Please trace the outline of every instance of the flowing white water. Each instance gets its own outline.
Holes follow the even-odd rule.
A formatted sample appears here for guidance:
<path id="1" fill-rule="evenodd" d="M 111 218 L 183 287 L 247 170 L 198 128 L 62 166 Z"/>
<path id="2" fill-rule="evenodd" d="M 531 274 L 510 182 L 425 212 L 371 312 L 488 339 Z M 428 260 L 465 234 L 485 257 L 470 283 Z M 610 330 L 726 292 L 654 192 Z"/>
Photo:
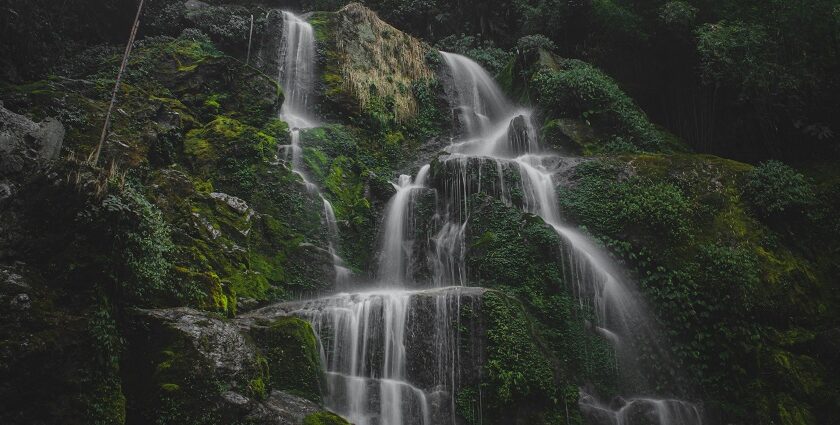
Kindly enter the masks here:
<path id="1" fill-rule="evenodd" d="M 369 292 L 344 293 L 312 300 L 279 304 L 251 313 L 260 317 L 293 315 L 308 319 L 319 338 L 321 360 L 325 368 L 325 405 L 357 425 L 426 425 L 455 423 L 453 390 L 458 384 L 460 359 L 455 351 L 440 349 L 458 343 L 454 326 L 471 326 L 461 321 L 461 307 L 464 302 L 474 309 L 484 291 L 479 288 L 450 287 L 431 290 L 380 289 Z"/>
<path id="2" fill-rule="evenodd" d="M 286 313 L 305 317 L 312 323 L 321 343 L 321 354 L 326 376 L 325 405 L 357 425 L 429 425 L 442 422 L 444 417 L 452 417 L 453 406 L 432 410 L 432 402 L 442 393 L 451 394 L 454 380 L 438 366 L 432 383 L 423 389 L 409 382 L 406 328 L 411 315 L 418 316 L 414 328 L 439 341 L 452 336 L 450 321 L 443 323 L 436 320 L 438 310 L 448 320 L 459 317 L 459 312 L 450 312 L 451 306 L 460 306 L 460 290 L 423 296 L 435 300 L 434 308 L 426 308 L 430 312 L 421 318 L 408 307 L 419 293 L 402 289 L 408 282 L 412 252 L 413 224 L 413 198 L 418 191 L 424 188 L 429 169 L 428 165 L 420 169 L 416 179 L 403 174 L 395 185 L 396 193 L 388 205 L 384 222 L 378 278 L 380 287 L 394 288 L 365 293 L 341 294 L 307 302 Z M 285 147 L 285 160 L 301 178 L 308 191 L 322 198 L 324 221 L 330 237 L 330 249 L 336 273 L 336 286 L 341 289 L 347 286 L 351 275 L 334 249 L 338 239 L 338 228 L 333 208 L 307 176 L 304 170 L 299 131 L 318 125 L 311 113 L 314 84 L 315 42 L 312 26 L 290 13 L 283 12 L 283 36 L 279 77 L 286 96 L 279 116 L 290 125 L 291 143 Z"/>
<path id="3" fill-rule="evenodd" d="M 384 286 L 399 287 L 404 287 L 408 279 L 409 264 L 413 256 L 413 235 L 412 216 L 413 197 L 417 190 L 424 189 L 430 166 L 425 164 L 419 171 L 413 182 L 409 175 L 401 175 L 394 186 L 396 193 L 391 199 L 386 209 L 378 275 L 379 280 Z"/>
<path id="4" fill-rule="evenodd" d="M 288 123 L 291 129 L 303 129 L 315 127 L 316 122 L 311 116 L 311 101 L 313 97 L 315 79 L 317 75 L 315 71 L 315 60 L 316 56 L 314 30 L 310 24 L 291 13 L 283 11 L 283 33 L 281 43 L 279 76 L 278 80 L 283 88 L 285 98 L 280 113 L 281 118 Z"/>
<path id="5" fill-rule="evenodd" d="M 530 111 L 512 108 L 497 86 L 483 69 L 470 59 L 450 53 L 442 53 L 454 82 L 453 111 L 459 115 L 465 129 L 460 139 L 447 148 L 451 155 L 441 159 L 450 179 L 445 187 L 448 215 L 436 241 L 436 250 L 450 254 L 448 261 L 436 260 L 435 264 L 446 269 L 437 273 L 441 275 L 451 274 L 452 263 L 459 264 L 456 269 L 463 269 L 463 254 L 447 248 L 453 245 L 463 245 L 463 230 L 452 230 L 465 225 L 469 217 L 468 198 L 472 191 L 481 191 L 481 172 L 484 163 L 495 163 L 498 182 L 495 192 L 510 204 L 509 194 L 505 187 L 505 169 L 518 170 L 523 209 L 541 217 L 565 242 L 569 267 L 566 273 L 579 300 L 592 306 L 598 320 L 596 328 L 613 344 L 624 369 L 637 370 L 633 345 L 636 340 L 656 341 L 656 335 L 647 317 L 647 311 L 641 299 L 622 277 L 606 253 L 578 230 L 565 224 L 559 211 L 554 178 L 556 167 L 563 159 L 553 154 L 540 153 Z M 648 419 L 661 425 L 700 424 L 700 415 L 695 406 L 684 401 L 637 398 L 631 399 L 611 416 L 617 425 L 629 423 L 627 406 L 643 405 L 653 412 Z M 581 400 L 582 406 L 592 405 L 594 398 L 584 395 Z M 469 170 L 478 170 L 479 176 L 467 175 Z"/>
<path id="6" fill-rule="evenodd" d="M 430 165 L 422 167 L 415 178 L 400 175 L 385 213 L 377 274 L 377 291 L 340 294 L 288 306 L 284 313 L 308 318 L 320 339 L 322 361 L 326 370 L 326 406 L 358 425 L 427 425 L 456 423 L 455 395 L 463 375 L 460 334 L 462 301 L 481 298 L 471 289 L 449 287 L 467 284 L 465 235 L 470 218 L 469 195 L 489 190 L 509 205 L 519 205 L 526 211 L 540 216 L 564 240 L 566 276 L 581 303 L 592 307 L 598 319 L 595 328 L 619 350 L 628 352 L 635 336 L 649 333 L 644 305 L 601 248 L 580 232 L 564 223 L 558 207 L 554 177 L 558 167 L 567 159 L 540 151 L 530 111 L 513 107 L 490 76 L 476 63 L 460 55 L 442 53 L 452 77 L 453 114 L 461 125 L 458 136 L 448 150 L 449 155 L 441 158 L 439 208 L 433 220 L 437 227 L 428 241 L 432 284 L 442 289 L 421 291 L 405 290 L 413 281 L 416 234 L 414 206 L 418 195 L 427 189 Z M 291 143 L 285 149 L 285 160 L 301 178 L 309 191 L 320 196 L 339 288 L 350 276 L 334 249 L 338 228 L 332 206 L 304 174 L 299 131 L 317 125 L 311 114 L 315 56 L 313 27 L 294 15 L 283 12 L 284 27 L 280 77 L 286 96 L 280 115 L 291 126 Z M 610 424 L 627 425 L 633 416 L 643 415 L 653 424 L 700 425 L 700 415 L 695 405 L 675 399 L 633 398 L 608 407 L 583 392 L 580 407 Z M 482 172 L 494 175 L 484 179 Z"/>
<path id="7" fill-rule="evenodd" d="M 278 79 L 284 92 L 284 101 L 281 107 L 279 117 L 290 126 L 290 144 L 280 147 L 284 152 L 284 159 L 294 173 L 300 176 L 308 192 L 320 197 L 323 205 L 323 220 L 328 232 L 328 250 L 333 262 L 336 286 L 343 287 L 350 281 L 351 273 L 338 254 L 336 248 L 339 238 L 337 222 L 332 204 L 325 198 L 316 185 L 309 180 L 304 170 L 302 150 L 300 143 L 301 131 L 317 126 L 317 122 L 312 116 L 311 103 L 314 91 L 315 69 L 315 40 L 313 26 L 291 13 L 284 11 L 279 63 Z"/>

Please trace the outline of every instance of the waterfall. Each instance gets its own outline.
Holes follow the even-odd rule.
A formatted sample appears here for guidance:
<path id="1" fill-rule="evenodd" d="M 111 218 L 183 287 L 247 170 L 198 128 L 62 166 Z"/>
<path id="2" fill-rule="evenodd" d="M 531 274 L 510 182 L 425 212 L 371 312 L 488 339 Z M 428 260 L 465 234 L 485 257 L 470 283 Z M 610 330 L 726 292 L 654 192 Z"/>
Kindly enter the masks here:
<path id="1" fill-rule="evenodd" d="M 467 199 L 472 191 L 481 191 L 481 172 L 483 163 L 492 163 L 497 170 L 496 193 L 507 203 L 512 202 L 506 194 L 504 169 L 518 170 L 523 210 L 541 217 L 564 240 L 571 271 L 567 270 L 567 277 L 579 302 L 593 306 L 598 322 L 595 328 L 612 343 L 625 371 L 632 376 L 638 369 L 633 345 L 639 340 L 656 341 L 656 335 L 643 302 L 637 293 L 623 278 L 607 254 L 587 237 L 563 221 L 559 211 L 554 179 L 557 166 L 566 159 L 554 154 L 540 153 L 530 111 L 511 107 L 490 77 L 478 64 L 460 55 L 442 53 L 452 78 L 455 94 L 450 96 L 454 113 L 465 124 L 461 140 L 454 142 L 447 150 L 450 154 L 441 160 L 449 172 L 450 181 L 445 188 L 450 218 L 440 231 L 446 233 L 459 224 L 465 224 L 468 218 Z M 581 407 L 588 411 L 609 412 L 606 423 L 625 424 L 632 406 L 643 406 L 652 413 L 647 419 L 661 425 L 693 425 L 701 423 L 700 413 L 693 404 L 679 400 L 644 398 L 631 398 L 623 405 L 612 410 L 597 403 L 593 397 L 582 392 Z M 466 176 L 471 161 L 478 164 L 479 176 Z M 449 262 L 464 262 L 460 257 Z"/>
<path id="2" fill-rule="evenodd" d="M 456 328 L 461 321 L 460 306 L 465 297 L 476 303 L 482 291 L 463 288 L 443 288 L 434 292 L 406 290 L 410 277 L 414 231 L 413 220 L 414 198 L 425 186 L 430 166 L 420 168 L 416 178 L 402 174 L 394 185 L 396 192 L 386 208 L 377 276 L 380 290 L 369 292 L 343 293 L 313 300 L 270 307 L 307 319 L 313 325 L 321 350 L 321 361 L 325 371 L 325 406 L 357 425 L 430 425 L 455 422 L 454 392 L 458 381 L 455 350 Z M 348 289 L 350 273 L 335 250 L 338 239 L 338 226 L 332 205 L 308 177 L 304 168 L 300 143 L 301 131 L 319 125 L 312 116 L 315 54 L 313 28 L 303 19 L 284 11 L 279 77 L 286 96 L 279 116 L 290 125 L 290 144 L 282 148 L 284 161 L 302 180 L 308 191 L 322 198 L 324 223 L 330 238 L 329 249 L 336 272 L 336 288 Z M 421 363 L 418 359 L 430 359 L 430 364 Z M 420 350 L 429 353 L 418 357 Z"/>
<path id="3" fill-rule="evenodd" d="M 281 44 L 278 81 L 283 89 L 285 98 L 280 113 L 280 117 L 289 124 L 290 129 L 303 129 L 315 127 L 315 121 L 310 115 L 312 106 L 310 102 L 313 97 L 314 83 L 316 77 L 315 66 L 315 43 L 314 30 L 310 24 L 291 13 L 283 11 L 283 30 Z"/>
<path id="4" fill-rule="evenodd" d="M 430 425 L 456 423 L 454 393 L 464 372 L 460 367 L 462 362 L 457 350 L 447 349 L 458 344 L 458 328 L 475 328 L 478 324 L 461 316 L 462 307 L 467 306 L 470 311 L 478 309 L 484 290 L 480 288 L 450 287 L 424 290 L 382 289 L 367 292 L 343 293 L 311 300 L 276 304 L 251 313 L 262 318 L 293 314 L 310 321 L 319 340 L 321 362 L 325 368 L 325 405 L 357 425 Z M 480 349 L 469 352 L 469 357 L 481 361 Z"/>
<path id="5" fill-rule="evenodd" d="M 358 425 L 431 425 L 460 423 L 456 411 L 456 396 L 463 382 L 481 382 L 482 349 L 479 311 L 484 289 L 468 287 L 465 238 L 470 218 L 469 196 L 479 192 L 491 193 L 508 205 L 538 216 L 564 241 L 562 261 L 570 289 L 582 305 L 592 306 L 598 321 L 592 326 L 614 346 L 623 370 L 635 370 L 633 349 L 636 339 L 656 340 L 643 302 L 606 253 L 582 233 L 563 221 L 555 191 L 555 173 L 576 160 L 541 151 L 530 111 L 513 105 L 488 73 L 472 60 L 459 55 L 441 52 L 452 80 L 446 89 L 458 127 L 450 145 L 435 167 L 423 165 L 415 177 L 401 174 L 393 184 L 395 192 L 386 207 L 381 229 L 376 276 L 372 291 L 349 291 L 349 273 L 337 253 L 338 227 L 333 207 L 308 177 L 303 166 L 300 132 L 318 125 L 312 114 L 315 71 L 315 41 L 312 26 L 289 12 L 284 12 L 279 78 L 286 95 L 279 117 L 290 124 L 290 144 L 283 147 L 285 163 L 300 177 L 309 192 L 322 198 L 324 223 L 329 236 L 337 287 L 348 292 L 306 301 L 279 304 L 262 309 L 258 314 L 298 315 L 311 322 L 319 341 L 325 374 L 324 405 Z M 581 389 L 580 409 L 598 423 L 626 425 L 639 416 L 659 425 L 699 425 L 701 416 L 696 406 L 681 400 L 640 397 L 620 399 L 606 406 Z M 416 205 L 422 194 L 434 194 L 438 206 L 433 217 L 420 217 L 432 224 L 425 235 L 418 232 Z M 428 282 L 415 282 L 415 272 L 423 266 L 413 263 L 418 254 L 427 254 Z M 425 285 L 427 289 L 407 289 Z"/>
<path id="6" fill-rule="evenodd" d="M 413 196 L 417 190 L 425 188 L 425 181 L 428 175 L 430 165 L 425 165 L 419 171 L 413 182 L 409 175 L 401 175 L 394 186 L 396 192 L 389 202 L 386 211 L 378 276 L 384 286 L 403 287 L 408 279 L 408 266 L 412 256 L 413 239 L 407 239 L 407 234 L 412 232 L 413 226 L 411 226 L 412 214 Z"/>
<path id="7" fill-rule="evenodd" d="M 315 183 L 310 181 L 303 166 L 302 149 L 300 145 L 301 131 L 317 126 L 317 122 L 311 115 L 315 75 L 315 40 L 313 26 L 290 12 L 283 11 L 282 37 L 280 45 L 278 79 L 284 92 L 284 100 L 278 116 L 290 126 L 290 144 L 279 147 L 284 153 L 283 158 L 293 172 L 301 178 L 308 192 L 320 198 L 323 206 L 323 219 L 327 232 L 329 253 L 332 259 L 336 286 L 343 287 L 347 285 L 352 274 L 338 254 L 337 248 L 339 237 L 337 222 L 333 206 L 323 195 Z"/>

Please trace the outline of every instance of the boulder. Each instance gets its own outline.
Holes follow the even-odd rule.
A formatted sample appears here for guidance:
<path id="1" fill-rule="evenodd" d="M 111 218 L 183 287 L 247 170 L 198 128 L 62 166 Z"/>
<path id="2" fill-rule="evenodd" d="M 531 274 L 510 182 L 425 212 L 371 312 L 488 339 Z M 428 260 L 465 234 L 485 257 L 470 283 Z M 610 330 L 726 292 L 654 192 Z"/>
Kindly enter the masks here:
<path id="1" fill-rule="evenodd" d="M 585 122 L 581 120 L 566 118 L 558 118 L 550 121 L 543 126 L 542 131 L 543 139 L 548 146 L 565 154 L 577 155 L 583 153 L 586 145 L 596 140 L 596 135 L 594 130 Z"/>
<path id="2" fill-rule="evenodd" d="M 26 162 L 39 162 L 57 159 L 63 143 L 65 131 L 64 126 L 54 118 L 48 118 L 40 123 L 36 123 L 24 116 L 15 113 L 5 108 L 0 103 L 0 173 L 7 174 L 21 171 Z"/>
<path id="3" fill-rule="evenodd" d="M 126 377 L 126 397 L 128 401 L 127 423 L 150 423 L 157 419 L 178 420 L 210 419 L 222 423 L 255 423 L 271 425 L 301 425 L 306 418 L 323 410 L 317 402 L 320 398 L 319 380 L 320 368 L 314 335 L 308 323 L 296 318 L 285 317 L 270 321 L 228 320 L 213 314 L 188 308 L 137 310 L 131 321 L 127 364 L 133 365 Z"/>

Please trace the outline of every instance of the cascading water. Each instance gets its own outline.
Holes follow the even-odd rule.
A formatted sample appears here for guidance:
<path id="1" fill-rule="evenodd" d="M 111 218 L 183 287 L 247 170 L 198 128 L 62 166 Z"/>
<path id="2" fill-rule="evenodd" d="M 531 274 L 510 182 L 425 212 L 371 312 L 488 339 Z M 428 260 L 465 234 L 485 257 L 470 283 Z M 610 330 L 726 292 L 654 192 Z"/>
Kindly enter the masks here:
<path id="1" fill-rule="evenodd" d="M 386 218 L 384 222 L 384 229 L 378 277 L 385 286 L 400 287 L 405 286 L 410 261 L 413 256 L 411 250 L 413 243 L 411 239 L 407 239 L 407 232 L 411 232 L 410 222 L 412 213 L 411 208 L 413 204 L 412 199 L 415 192 L 425 188 L 425 181 L 428 175 L 429 164 L 421 168 L 413 182 L 409 175 L 400 175 L 398 183 L 394 185 L 396 192 L 390 201 L 386 209 Z"/>
<path id="2" fill-rule="evenodd" d="M 462 382 L 481 382 L 482 349 L 476 337 L 466 344 L 462 339 L 463 328 L 480 337 L 478 319 L 465 319 L 461 311 L 479 311 L 484 289 L 468 287 L 465 236 L 470 218 L 469 196 L 488 189 L 506 203 L 541 217 L 564 240 L 566 276 L 581 303 L 591 305 L 598 319 L 595 328 L 614 345 L 624 368 L 631 369 L 633 338 L 651 333 L 642 302 L 624 282 L 607 255 L 579 231 L 563 223 L 556 197 L 554 175 L 558 169 L 574 160 L 540 151 L 530 111 L 513 106 L 488 74 L 478 64 L 460 55 L 442 53 L 454 83 L 448 89 L 454 115 L 461 128 L 439 163 L 436 197 L 439 204 L 428 240 L 429 285 L 437 289 L 405 289 L 414 285 L 416 236 L 414 207 L 420 194 L 434 190 L 427 186 L 431 166 L 422 167 L 415 178 L 400 175 L 383 221 L 378 268 L 373 291 L 339 294 L 308 301 L 273 305 L 258 314 L 292 314 L 309 319 L 318 335 L 326 378 L 325 405 L 358 425 L 432 425 L 458 422 L 454 397 Z M 285 159 L 311 192 L 320 195 L 324 206 L 324 219 L 332 241 L 338 241 L 338 228 L 332 207 L 303 172 L 299 130 L 316 126 L 311 114 L 315 52 L 312 26 L 294 15 L 283 12 L 284 31 L 280 63 L 280 81 L 287 95 L 279 116 L 291 126 L 291 144 L 285 147 Z M 693 425 L 701 423 L 698 409 L 690 403 L 673 399 L 632 398 L 608 407 L 582 391 L 581 408 L 600 423 L 626 425 L 631 417 L 642 417 L 654 424 Z M 348 278 L 331 242 L 338 286 Z M 482 184 L 481 169 L 491 170 L 496 177 Z"/>
<path id="3" fill-rule="evenodd" d="M 442 346 L 456 337 L 452 327 L 459 323 L 461 299 L 477 300 L 481 291 L 464 288 L 443 288 L 436 291 L 411 291 L 403 288 L 409 283 L 413 207 L 415 194 L 424 189 L 429 165 L 420 169 L 416 178 L 404 175 L 394 185 L 396 192 L 388 205 L 384 222 L 376 291 L 350 294 L 346 293 L 305 302 L 270 307 L 310 320 L 319 338 L 326 379 L 325 403 L 328 408 L 344 416 L 356 425 L 428 425 L 454 422 L 454 387 L 457 380 L 451 361 L 457 356 L 440 350 L 440 345 L 428 345 L 427 341 L 438 341 Z M 321 197 L 324 207 L 324 220 L 331 239 L 330 250 L 334 260 L 337 288 L 345 287 L 349 274 L 333 248 L 338 239 L 338 230 L 333 208 L 307 176 L 303 167 L 300 131 L 318 125 L 311 115 L 315 52 L 313 30 L 308 23 L 288 12 L 283 12 L 283 32 L 279 77 L 286 96 L 279 116 L 290 125 L 290 144 L 284 147 L 286 163 L 300 176 L 308 191 Z M 430 365 L 420 364 L 409 352 L 430 352 L 421 358 L 433 359 Z M 422 387 L 412 382 L 424 382 Z"/>
<path id="4" fill-rule="evenodd" d="M 633 348 L 636 340 L 656 341 L 656 336 L 648 319 L 646 309 L 638 296 L 623 280 L 607 255 L 579 231 L 563 223 L 556 196 L 554 174 L 559 164 L 568 160 L 551 153 L 540 153 L 529 110 L 517 110 L 510 106 L 497 86 L 483 69 L 468 58 L 449 53 L 442 53 L 454 81 L 453 111 L 460 116 L 464 129 L 460 139 L 447 148 L 449 155 L 439 159 L 447 169 L 450 180 L 445 185 L 448 220 L 440 231 L 448 234 L 451 228 L 466 224 L 469 217 L 467 199 L 472 190 L 481 191 L 481 176 L 467 176 L 471 162 L 476 162 L 480 173 L 482 163 L 492 162 L 498 171 L 497 192 L 507 204 L 511 202 L 505 187 L 505 170 L 518 170 L 523 210 L 541 217 L 565 242 L 570 269 L 565 273 L 580 301 L 592 305 L 598 320 L 597 329 L 613 344 L 625 370 L 637 370 Z M 612 410 L 596 403 L 594 398 L 583 392 L 580 406 L 585 410 L 599 410 L 609 423 L 625 424 L 628 409 L 632 406 L 644 406 L 653 413 L 648 415 L 649 420 L 659 424 L 692 425 L 701 423 L 701 417 L 695 405 L 679 400 L 635 398 Z M 437 251 L 453 242 L 442 237 L 437 243 Z M 449 237 L 464 239 L 462 235 Z M 464 261 L 462 257 L 450 261 Z"/>
<path id="5" fill-rule="evenodd" d="M 315 45 L 314 30 L 310 24 L 291 13 L 283 11 L 283 27 L 279 63 L 278 79 L 284 91 L 284 101 L 280 110 L 280 118 L 288 124 L 290 129 L 290 144 L 280 148 L 284 151 L 284 159 L 294 173 L 300 176 L 308 192 L 316 195 L 323 201 L 323 219 L 328 232 L 329 242 L 328 249 L 332 259 L 336 277 L 336 285 L 343 288 L 350 279 L 350 270 L 346 268 L 336 249 L 339 237 L 336 217 L 331 203 L 325 198 L 316 185 L 307 178 L 303 165 L 302 150 L 300 143 L 301 131 L 316 126 L 317 122 L 311 115 L 311 101 L 313 97 L 315 73 Z"/>

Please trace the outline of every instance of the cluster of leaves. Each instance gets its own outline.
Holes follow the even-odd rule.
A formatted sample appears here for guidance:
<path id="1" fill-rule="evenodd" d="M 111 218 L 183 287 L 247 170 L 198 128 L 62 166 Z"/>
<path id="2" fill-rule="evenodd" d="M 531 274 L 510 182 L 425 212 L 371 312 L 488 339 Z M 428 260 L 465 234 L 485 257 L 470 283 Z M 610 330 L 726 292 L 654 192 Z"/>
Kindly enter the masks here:
<path id="1" fill-rule="evenodd" d="M 802 216 L 816 201 L 815 196 L 811 183 L 807 178 L 790 167 L 779 161 L 767 161 L 756 167 L 747 174 L 743 195 L 745 199 L 760 217 L 776 219 L 794 216 Z"/>
<path id="2" fill-rule="evenodd" d="M 528 312 L 529 327 L 539 342 L 539 349 L 553 360 L 556 386 L 587 382 L 596 387 L 599 392 L 607 395 L 616 393 L 618 383 L 614 354 L 609 343 L 586 328 L 585 323 L 595 321 L 593 312 L 576 300 L 572 294 L 573 281 L 565 271 L 571 269 L 571 264 L 564 264 L 563 245 L 555 231 L 536 217 L 522 212 L 519 208 L 491 198 L 484 192 L 470 197 L 471 217 L 467 232 L 467 269 L 470 283 L 484 287 L 498 288 L 522 301 Z M 552 410 L 562 397 L 559 392 L 551 395 L 555 400 L 541 407 L 543 413 Z M 498 362 L 494 367 L 514 367 L 512 362 Z M 516 204 L 519 195 L 511 193 L 511 198 Z M 507 376 L 516 374 L 499 370 Z M 577 401 L 576 394 L 570 398 Z"/>
<path id="3" fill-rule="evenodd" d="M 593 233 L 599 235 L 609 235 L 616 240 L 642 240 L 663 250 L 669 250 L 673 245 L 691 237 L 693 232 L 691 220 L 693 206 L 680 189 L 671 182 L 654 181 L 637 176 L 616 180 L 618 162 L 592 161 L 579 165 L 576 170 L 577 176 L 587 176 L 578 181 L 574 189 L 560 197 L 561 207 L 572 212 L 577 216 L 584 217 L 588 229 Z"/>
<path id="4" fill-rule="evenodd" d="M 506 413 L 513 407 L 519 407 L 524 403 L 542 405 L 553 403 L 557 390 L 555 386 L 552 366 L 536 342 L 524 309 L 517 301 L 495 292 L 487 292 L 484 297 L 482 303 L 483 312 L 489 323 L 487 330 L 488 356 L 485 366 L 488 382 L 484 390 L 489 404 L 488 409 L 502 414 Z"/>
<path id="5" fill-rule="evenodd" d="M 541 34 L 534 34 L 521 37 L 517 42 L 516 47 L 517 52 L 521 54 L 527 54 L 542 49 L 550 51 L 553 51 L 557 49 L 556 44 L 549 38 Z"/>
<path id="6" fill-rule="evenodd" d="M 485 68 L 492 75 L 498 74 L 507 64 L 511 57 L 510 53 L 498 47 L 490 40 L 483 40 L 476 36 L 463 34 L 457 35 L 453 34 L 438 41 L 436 47 L 441 50 L 464 55 L 474 60 Z"/>
<path id="7" fill-rule="evenodd" d="M 566 215 L 579 221 L 632 270 L 658 317 L 674 360 L 685 373 L 670 379 L 688 379 L 686 385 L 704 390 L 706 403 L 720 410 L 722 417 L 777 419 L 787 408 L 812 413 L 827 394 L 813 391 L 811 396 L 789 393 L 784 380 L 801 375 L 794 386 L 819 386 L 825 377 L 819 363 L 814 361 L 814 352 L 780 342 L 774 335 L 795 326 L 798 320 L 810 321 L 822 316 L 817 286 L 807 250 L 793 253 L 779 243 L 779 236 L 746 213 L 748 204 L 760 219 L 762 209 L 785 205 L 792 217 L 803 215 L 801 194 L 809 192 L 801 176 L 777 163 L 753 169 L 723 162 L 700 165 L 697 159 L 674 157 L 667 159 L 640 155 L 630 158 L 635 170 L 615 160 L 597 160 L 577 166 L 572 187 L 562 189 L 559 199 Z M 792 359 L 789 366 L 780 366 L 770 375 L 761 372 L 763 363 L 777 355 Z M 745 412 L 743 403 L 733 404 L 734 399 L 749 402 L 754 412 Z M 741 191 L 741 178 L 756 189 Z M 649 374 L 666 377 L 656 364 Z M 760 387 L 758 394 L 749 392 Z"/>
<path id="8" fill-rule="evenodd" d="M 557 116 L 568 116 L 582 119 L 604 128 L 616 135 L 622 137 L 640 149 L 650 151 L 660 151 L 664 146 L 661 134 L 648 120 L 644 112 L 639 109 L 628 95 L 623 92 L 615 81 L 596 68 L 584 62 L 576 60 L 564 60 L 557 70 L 545 68 L 536 72 L 531 81 L 536 92 L 539 103 L 543 109 Z"/>

